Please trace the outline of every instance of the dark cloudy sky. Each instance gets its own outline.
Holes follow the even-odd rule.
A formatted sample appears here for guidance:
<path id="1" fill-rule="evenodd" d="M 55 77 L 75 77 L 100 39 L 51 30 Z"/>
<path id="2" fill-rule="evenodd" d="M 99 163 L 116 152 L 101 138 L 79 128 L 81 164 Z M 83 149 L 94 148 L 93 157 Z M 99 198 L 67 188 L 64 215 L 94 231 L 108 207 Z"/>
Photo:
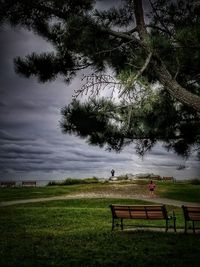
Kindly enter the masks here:
<path id="1" fill-rule="evenodd" d="M 82 72 L 70 85 L 66 85 L 61 78 L 54 82 L 42 84 L 38 82 L 36 78 L 27 79 L 23 77 L 19 77 L 14 71 L 13 58 L 17 56 L 23 56 L 35 51 L 42 52 L 52 49 L 50 45 L 40 38 L 32 33 L 19 28 L 12 29 L 5 25 L 0 28 L 0 180 L 11 179 L 51 179 L 71 177 L 90 177 L 95 176 L 108 178 L 113 167 L 116 171 L 116 175 L 128 173 L 156 173 L 156 174 L 187 178 L 200 177 L 199 163 L 194 155 L 189 159 L 186 162 L 171 152 L 167 152 L 162 148 L 162 144 L 158 144 L 149 155 L 145 156 L 143 160 L 136 155 L 134 150 L 134 146 L 127 147 L 122 153 L 108 152 L 97 147 L 87 145 L 85 141 L 74 136 L 67 135 L 63 135 L 59 126 L 60 114 L 60 109 L 71 101 L 74 89 L 80 88 L 80 81 L 82 77 Z M 186 169 L 179 171 L 175 169 L 181 164 L 186 164 Z"/>

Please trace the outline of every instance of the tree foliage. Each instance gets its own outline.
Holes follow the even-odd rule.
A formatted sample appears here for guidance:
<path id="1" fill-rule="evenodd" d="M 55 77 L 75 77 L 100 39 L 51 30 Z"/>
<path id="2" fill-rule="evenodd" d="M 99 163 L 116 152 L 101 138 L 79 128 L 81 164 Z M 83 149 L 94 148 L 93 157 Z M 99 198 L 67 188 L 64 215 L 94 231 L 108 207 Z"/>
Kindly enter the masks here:
<path id="1" fill-rule="evenodd" d="M 162 91 L 157 95 L 151 96 L 151 99 L 145 99 L 138 105 L 131 104 L 129 105 L 123 101 L 115 104 L 111 101 L 104 98 L 100 99 L 90 99 L 89 101 L 82 103 L 79 101 L 75 100 L 68 106 L 62 109 L 62 116 L 61 125 L 63 132 L 74 134 L 87 139 L 89 144 L 102 146 L 106 145 L 108 150 L 120 151 L 128 144 L 135 143 L 137 152 L 142 156 L 155 145 L 156 141 L 162 141 L 166 149 L 173 149 L 177 154 L 185 157 L 189 156 L 192 147 L 198 149 L 200 144 L 199 133 L 199 117 L 193 110 L 182 106 L 176 106 L 169 93 Z"/>
<path id="2" fill-rule="evenodd" d="M 159 140 L 164 141 L 167 149 L 173 148 L 177 153 L 185 156 L 189 154 L 191 147 L 199 148 L 200 138 L 200 124 L 199 120 L 200 104 L 200 45 L 200 1 L 190 0 L 150 0 L 146 1 L 134 0 L 122 0 L 120 5 L 113 5 L 111 9 L 101 8 L 108 1 L 76 0 L 50 0 L 46 1 L 38 0 L 33 1 L 23 0 L 0 0 L 0 23 L 9 23 L 13 26 L 19 25 L 33 31 L 44 38 L 53 45 L 54 50 L 50 53 L 45 52 L 40 54 L 34 53 L 23 58 L 16 58 L 14 62 L 16 71 L 26 77 L 35 76 L 42 82 L 51 81 L 59 75 L 63 75 L 65 82 L 70 82 L 80 70 L 89 68 L 97 75 L 102 75 L 108 67 L 113 71 L 115 80 L 101 79 L 85 85 L 79 92 L 90 91 L 93 96 L 85 103 L 75 100 L 67 107 L 63 108 L 61 126 L 64 132 L 76 134 L 87 139 L 89 143 L 101 146 L 107 145 L 109 149 L 121 150 L 124 146 L 132 142 L 136 142 L 138 152 L 142 155 Z M 116 103 L 113 99 L 98 99 L 98 93 L 103 90 L 110 88 L 119 90 L 118 95 L 122 99 Z M 156 82 L 160 85 L 158 90 L 154 89 Z"/>

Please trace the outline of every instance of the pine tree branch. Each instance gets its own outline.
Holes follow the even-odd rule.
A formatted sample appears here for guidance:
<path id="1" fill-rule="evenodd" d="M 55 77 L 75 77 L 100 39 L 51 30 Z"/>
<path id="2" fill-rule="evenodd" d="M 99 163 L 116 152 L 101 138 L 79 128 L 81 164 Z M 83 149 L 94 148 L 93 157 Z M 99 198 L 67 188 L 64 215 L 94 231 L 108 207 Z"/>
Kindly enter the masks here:
<path id="1" fill-rule="evenodd" d="M 151 7 L 153 11 L 156 16 L 156 17 L 160 23 L 163 28 L 164 28 L 165 32 L 169 34 L 171 37 L 172 35 L 172 34 L 167 27 L 163 22 L 158 13 L 155 7 L 154 6 L 153 2 L 151 1 L 153 0 L 149 0 Z"/>
<path id="2" fill-rule="evenodd" d="M 95 54 L 97 54 L 110 53 L 116 50 L 117 50 L 123 46 L 129 44 L 133 42 L 133 40 L 127 42 L 123 42 L 119 45 L 115 47 L 109 49 L 103 50 L 100 51 Z"/>
<path id="3" fill-rule="evenodd" d="M 137 27 L 134 27 L 134 28 L 130 30 L 127 32 L 125 33 L 131 34 L 137 32 Z"/>
<path id="4" fill-rule="evenodd" d="M 88 63 L 88 64 L 81 65 L 77 65 L 76 68 L 69 68 L 70 71 L 76 71 L 85 69 L 93 65 L 92 63 Z"/>
<path id="5" fill-rule="evenodd" d="M 111 88 L 113 92 L 118 87 L 122 87 L 122 83 L 117 81 L 110 75 L 97 75 L 93 74 L 91 75 L 87 75 L 83 76 L 82 81 L 84 80 L 86 81 L 85 83 L 80 89 L 76 90 L 75 91 L 75 95 L 73 95 L 73 98 L 78 98 L 79 96 L 88 95 L 89 93 L 89 98 L 94 96 L 98 96 L 102 90 L 103 91 L 108 85 L 110 90 Z"/>
<path id="6" fill-rule="evenodd" d="M 110 35 L 115 36 L 113 37 L 117 37 L 121 39 L 125 39 L 131 41 L 136 44 L 141 46 L 140 40 L 133 36 L 130 36 L 129 34 L 122 32 L 112 30 L 107 28 L 101 27 L 101 31 L 109 34 Z"/>
<path id="7" fill-rule="evenodd" d="M 177 77 L 179 73 L 180 69 L 180 63 L 178 58 L 176 56 L 177 67 L 176 74 L 175 72 L 174 79 L 176 80 Z"/>
<path id="8" fill-rule="evenodd" d="M 142 67 L 137 73 L 137 74 L 129 78 L 132 84 L 134 84 L 135 81 L 141 76 L 148 66 L 151 60 L 152 54 L 152 53 L 151 51 L 145 61 L 144 65 Z M 120 93 L 119 97 L 123 97 L 121 96 L 124 95 L 127 91 L 129 88 L 125 87 L 125 89 Z"/>
<path id="9" fill-rule="evenodd" d="M 156 29 L 162 32 L 169 34 L 169 31 L 158 26 L 149 24 L 146 24 L 146 28 L 149 28 Z"/>
<path id="10" fill-rule="evenodd" d="M 168 92 L 180 102 L 187 105 L 191 107 L 197 111 L 200 112 L 200 98 L 199 96 L 192 93 L 191 93 L 181 86 L 179 85 L 175 79 L 173 79 L 170 73 L 165 64 L 155 50 L 154 52 L 154 61 L 153 67 L 157 75 L 158 79 Z M 134 0 L 134 4 L 135 12 L 136 22 L 138 29 L 138 33 L 141 40 L 143 44 L 143 46 L 148 54 L 151 50 L 151 48 L 148 41 L 149 37 L 148 33 L 145 26 L 143 10 L 142 1 L 138 0 Z"/>
<path id="11" fill-rule="evenodd" d="M 175 79 L 173 79 L 170 73 L 167 69 L 165 65 L 161 60 L 160 63 L 161 64 L 154 65 L 154 68 L 157 74 L 158 78 L 161 83 L 170 94 L 174 97 L 180 102 L 189 106 L 196 110 L 198 112 L 200 112 L 200 97 L 190 92 L 183 87 L 179 85 Z"/>

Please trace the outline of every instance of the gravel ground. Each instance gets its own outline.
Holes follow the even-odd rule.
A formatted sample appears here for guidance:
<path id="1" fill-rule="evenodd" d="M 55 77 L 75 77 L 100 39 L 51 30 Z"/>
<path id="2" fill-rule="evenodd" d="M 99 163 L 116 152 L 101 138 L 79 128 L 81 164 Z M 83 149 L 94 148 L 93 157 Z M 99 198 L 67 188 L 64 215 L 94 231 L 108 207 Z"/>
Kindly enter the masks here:
<path id="1" fill-rule="evenodd" d="M 126 195 L 118 193 L 119 192 L 113 193 L 109 193 L 97 192 L 95 193 L 74 193 L 74 194 L 58 196 L 41 198 L 29 199 L 6 201 L 0 202 L 0 207 L 10 206 L 12 205 L 30 203 L 40 202 L 56 200 L 76 199 L 87 198 L 121 198 L 126 199 L 124 198 L 131 199 L 136 199 L 153 202 L 154 203 L 158 203 L 180 207 L 183 205 L 199 205 L 198 203 L 186 202 L 170 199 L 164 198 L 160 198 L 156 196 L 150 196 L 146 194 L 126 194 Z"/>

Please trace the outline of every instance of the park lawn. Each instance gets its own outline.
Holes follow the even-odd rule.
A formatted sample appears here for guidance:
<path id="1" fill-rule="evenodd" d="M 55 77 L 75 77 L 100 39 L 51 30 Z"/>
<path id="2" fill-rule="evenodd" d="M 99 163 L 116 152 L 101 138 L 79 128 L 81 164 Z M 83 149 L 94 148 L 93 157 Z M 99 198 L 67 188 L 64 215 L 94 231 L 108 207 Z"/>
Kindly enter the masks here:
<path id="1" fill-rule="evenodd" d="M 64 266 L 85 266 L 89 267 L 108 266 L 149 266 L 174 266 L 178 267 L 191 266 L 199 266 L 200 252 L 200 243 L 199 234 L 185 234 L 181 233 L 148 231 L 118 230 L 111 232 L 111 213 L 108 205 L 112 203 L 131 204 L 141 204 L 146 202 L 124 199 L 80 199 L 78 200 L 52 201 L 39 203 L 18 205 L 10 207 L 1 207 L 0 222 L 0 231 L 1 235 L 0 244 L 0 266 L 4 267 L 27 266 Z M 177 228 L 183 228 L 184 224 L 181 208 L 167 207 L 170 212 L 175 211 L 177 218 Z M 146 221 L 145 224 L 152 227 L 165 227 L 165 221 Z M 133 222 L 134 226 L 144 225 L 144 222 L 138 220 Z"/>
<path id="2" fill-rule="evenodd" d="M 188 182 L 179 182 L 175 183 L 167 182 L 160 182 L 157 184 L 156 193 L 158 195 L 161 197 L 178 200 L 191 202 L 200 203 L 200 184 L 191 184 L 191 183 L 187 181 Z"/>
<path id="3" fill-rule="evenodd" d="M 0 201 L 5 201 L 23 199 L 37 198 L 48 197 L 58 196 L 65 195 L 73 193 L 80 192 L 84 191 L 93 186 L 92 184 L 86 185 L 82 184 L 80 185 L 60 186 L 53 186 L 33 187 L 22 187 L 4 188 L 0 188 Z"/>
<path id="4" fill-rule="evenodd" d="M 65 185 L 59 186 L 61 185 L 52 186 L 30 187 L 24 187 L 0 188 L 0 201 L 6 201 L 24 199 L 37 198 L 48 197 L 52 197 L 57 196 L 66 195 L 74 193 L 105 192 L 106 189 L 110 193 L 113 189 L 113 184 L 105 183 L 94 183 L 96 184 L 90 183 L 92 184 L 83 184 Z"/>
<path id="5" fill-rule="evenodd" d="M 124 196 L 130 195 L 148 195 L 148 191 L 147 186 L 148 180 L 138 180 L 129 182 L 123 181 L 119 183 L 102 183 L 80 184 L 60 186 L 52 186 L 25 188 L 20 187 L 12 188 L 0 188 L 0 201 L 5 201 L 21 199 L 39 198 L 44 197 L 49 197 L 65 195 L 76 193 L 105 193 L 108 195 L 113 193 Z M 195 185 L 188 182 L 181 182 L 173 183 L 169 181 L 156 181 L 156 192 L 155 192 L 158 197 L 163 197 L 177 200 L 195 202 L 200 204 L 200 184 Z"/>

